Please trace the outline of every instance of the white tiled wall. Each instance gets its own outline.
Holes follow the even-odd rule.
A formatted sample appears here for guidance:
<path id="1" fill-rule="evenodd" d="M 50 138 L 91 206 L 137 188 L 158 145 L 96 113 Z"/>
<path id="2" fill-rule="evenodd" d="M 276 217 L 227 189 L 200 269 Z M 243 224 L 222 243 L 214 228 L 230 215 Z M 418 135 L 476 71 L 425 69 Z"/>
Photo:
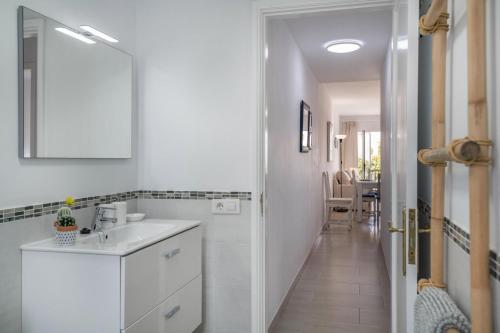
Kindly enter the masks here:
<path id="1" fill-rule="evenodd" d="M 460 309 L 470 318 L 470 307 L 471 303 L 470 286 L 470 256 L 455 243 L 450 238 L 446 237 L 446 258 L 445 262 L 447 290 Z M 494 323 L 493 332 L 500 332 L 500 313 L 498 312 L 500 307 L 500 282 L 490 276 L 492 292 L 493 312 L 493 317 Z"/>
<path id="2" fill-rule="evenodd" d="M 128 212 L 138 211 L 146 213 L 148 217 L 179 219 L 194 219 L 202 221 L 203 239 L 203 324 L 196 332 L 213 333 L 246 333 L 250 331 L 250 315 L 251 311 L 250 290 L 250 241 L 251 201 L 241 201 L 241 215 L 211 215 L 211 200 L 175 200 L 136 199 L 128 201 Z M 19 248 L 23 244 L 53 236 L 54 214 L 35 218 L 4 223 L 0 223 L 0 333 L 21 333 L 21 253 Z M 94 208 L 90 207 L 73 211 L 80 227 L 89 227 L 94 216 Z"/>
<path id="3" fill-rule="evenodd" d="M 241 201 L 241 215 L 212 215 L 211 210 L 211 200 L 173 200 L 139 199 L 138 204 L 138 210 L 147 214 L 147 217 L 177 219 L 194 219 L 202 221 L 203 245 L 203 324 L 197 331 L 207 333 L 250 333 L 250 315 L 251 311 L 250 288 L 251 275 L 250 270 L 250 239 L 251 201 Z"/>

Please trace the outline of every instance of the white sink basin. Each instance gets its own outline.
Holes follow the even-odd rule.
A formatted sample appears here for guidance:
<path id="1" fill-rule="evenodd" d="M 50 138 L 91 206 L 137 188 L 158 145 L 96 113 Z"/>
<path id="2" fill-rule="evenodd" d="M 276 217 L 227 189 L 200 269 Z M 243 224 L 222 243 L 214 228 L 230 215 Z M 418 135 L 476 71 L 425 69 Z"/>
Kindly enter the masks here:
<path id="1" fill-rule="evenodd" d="M 51 238 L 21 246 L 22 251 L 42 251 L 82 253 L 112 255 L 118 255 L 123 256 L 157 242 L 199 225 L 200 221 L 178 220 L 147 219 L 141 222 L 131 222 L 124 225 L 106 229 L 101 232 L 78 236 L 75 245 L 71 246 L 58 246 L 53 238 Z"/>
<path id="2" fill-rule="evenodd" d="M 99 233 L 94 233 L 86 237 L 82 237 L 78 239 L 75 245 L 76 247 L 80 244 L 91 244 L 97 246 L 127 246 L 142 242 L 150 238 L 176 227 L 176 225 L 168 224 L 144 223 L 138 222 L 137 223 L 120 226 L 105 230 Z"/>

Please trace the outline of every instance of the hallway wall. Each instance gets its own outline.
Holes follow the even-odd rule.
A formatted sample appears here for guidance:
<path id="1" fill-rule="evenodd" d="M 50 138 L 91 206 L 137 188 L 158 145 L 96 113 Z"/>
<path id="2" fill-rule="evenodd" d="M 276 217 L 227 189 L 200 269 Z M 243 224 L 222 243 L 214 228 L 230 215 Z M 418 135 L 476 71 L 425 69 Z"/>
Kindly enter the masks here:
<path id="1" fill-rule="evenodd" d="M 327 170 L 332 171 L 332 163 L 326 163 L 326 122 L 332 119 L 329 100 L 325 90 L 319 85 L 283 21 L 278 19 L 269 21 L 268 44 L 269 52 L 267 77 L 268 97 L 268 183 L 266 221 L 267 244 L 266 255 L 266 283 L 267 311 L 266 316 L 267 326 L 271 323 L 310 251 L 321 229 L 323 216 L 322 172 Z M 299 153 L 300 103 L 303 99 L 311 108 L 313 119 L 313 150 L 307 153 Z"/>
<path id="2" fill-rule="evenodd" d="M 469 195 L 468 168 L 453 162 L 447 169 L 446 174 L 445 211 L 447 230 L 456 240 L 450 236 L 446 237 L 446 278 L 449 292 L 466 314 L 470 315 L 470 257 L 468 253 L 469 243 L 467 237 L 454 234 L 454 230 L 459 230 L 468 236 L 470 228 L 469 215 Z M 467 23 L 466 0 L 449 1 L 450 29 L 448 36 L 446 87 L 446 136 L 447 142 L 467 135 Z M 500 118 L 498 114 L 500 107 L 500 44 L 498 36 L 500 36 L 500 26 L 497 19 L 500 15 L 500 3 L 489 0 L 487 4 L 487 89 L 490 130 L 490 137 L 494 142 L 493 151 L 493 160 L 497 161 L 500 152 L 498 142 L 500 142 Z M 431 68 L 424 64 L 430 64 L 431 48 L 430 37 L 424 37 L 420 44 L 420 62 L 419 85 L 419 147 L 424 148 L 430 146 L 431 126 L 430 90 L 431 84 Z M 500 166 L 494 162 L 491 169 L 490 202 L 490 249 L 498 254 L 500 250 L 500 173 Z M 498 256 L 495 262 L 493 252 L 490 261 L 492 290 L 493 294 L 495 326 L 493 331 L 500 331 L 500 278 L 494 278 L 499 275 Z M 430 201 L 430 172 L 419 166 L 419 195 L 421 210 L 425 210 Z M 426 9 L 430 1 L 421 1 L 421 8 Z M 428 219 L 425 213 L 420 215 Z"/>

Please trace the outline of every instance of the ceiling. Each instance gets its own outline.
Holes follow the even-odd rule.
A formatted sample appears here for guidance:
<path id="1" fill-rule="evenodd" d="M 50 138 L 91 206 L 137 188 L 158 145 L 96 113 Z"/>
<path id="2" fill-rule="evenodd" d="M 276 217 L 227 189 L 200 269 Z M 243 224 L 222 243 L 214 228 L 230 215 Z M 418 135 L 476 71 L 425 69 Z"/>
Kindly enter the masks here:
<path id="1" fill-rule="evenodd" d="M 299 15 L 284 19 L 288 26 L 289 30 L 303 54 L 312 71 L 320 82 L 330 82 L 353 81 L 376 80 L 380 79 L 380 72 L 390 38 L 392 21 L 390 8 L 375 8 L 373 9 L 356 9 L 309 15 Z M 330 53 L 325 50 L 323 44 L 336 39 L 357 39 L 363 41 L 364 45 L 360 50 L 350 53 L 340 54 Z"/>
<path id="2" fill-rule="evenodd" d="M 348 115 L 350 116 L 380 115 L 380 81 L 376 80 L 371 81 L 339 82 L 334 82 L 323 84 L 331 98 L 332 107 L 336 114 L 340 116 Z"/>

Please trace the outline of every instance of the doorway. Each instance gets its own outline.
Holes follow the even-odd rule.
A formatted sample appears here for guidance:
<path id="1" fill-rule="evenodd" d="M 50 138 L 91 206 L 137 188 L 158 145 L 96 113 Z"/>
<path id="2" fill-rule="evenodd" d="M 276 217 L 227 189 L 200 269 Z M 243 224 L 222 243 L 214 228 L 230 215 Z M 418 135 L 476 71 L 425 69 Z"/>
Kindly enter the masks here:
<path id="1" fill-rule="evenodd" d="M 265 332 L 270 321 L 268 298 L 268 275 L 269 264 L 265 254 L 269 252 L 268 244 L 275 244 L 275 239 L 270 239 L 270 235 L 266 232 L 270 221 L 266 217 L 267 212 L 271 212 L 278 207 L 268 201 L 269 185 L 269 127 L 268 119 L 270 110 L 268 104 L 268 99 L 266 81 L 267 75 L 266 62 L 270 54 L 267 43 L 268 24 L 270 18 L 285 17 L 295 17 L 305 14 L 319 15 L 325 12 L 358 9 L 362 8 L 371 9 L 390 8 L 392 12 L 392 24 L 391 59 L 389 63 L 389 89 L 390 101 L 386 101 L 391 110 L 402 110 L 399 117 L 394 116 L 395 112 L 391 112 L 389 119 L 390 126 L 382 129 L 381 142 L 387 142 L 385 135 L 389 132 L 393 145 L 389 147 L 389 154 L 390 170 L 385 187 L 389 189 L 389 199 L 386 204 L 386 218 L 391 219 L 383 222 L 397 222 L 401 220 L 401 214 L 397 213 L 397 204 L 394 199 L 397 194 L 396 190 L 402 191 L 403 187 L 397 185 L 397 169 L 392 168 L 396 162 L 396 154 L 398 147 L 394 134 L 403 128 L 401 125 L 409 120 L 406 116 L 407 104 L 397 104 L 403 100 L 397 97 L 404 94 L 407 101 L 413 101 L 413 97 L 409 93 L 407 80 L 411 75 L 411 68 L 416 67 L 417 59 L 411 56 L 398 63 L 398 52 L 403 52 L 399 45 L 406 38 L 406 50 L 414 50 L 414 42 L 416 38 L 408 21 L 416 11 L 418 19 L 418 9 L 401 6 L 398 1 L 395 6 L 392 1 L 372 3 L 360 2 L 347 5 L 338 5 L 334 0 L 331 3 L 316 4 L 309 2 L 300 4 L 276 6 L 263 2 L 255 5 L 256 41 L 257 68 L 258 72 L 257 83 L 258 107 L 259 111 L 257 120 L 258 136 L 258 156 L 257 191 L 260 195 L 260 203 L 255 208 L 256 223 L 253 227 L 254 243 L 254 252 L 253 263 L 255 268 L 252 288 L 259 291 L 253 297 L 254 307 L 253 318 L 254 332 Z M 397 251 L 401 245 L 401 238 L 385 236 L 389 243 L 389 269 L 393 275 L 392 296 L 403 309 L 403 313 L 396 313 L 393 309 L 391 326 L 394 332 L 399 325 L 411 327 L 411 318 L 406 319 L 410 314 L 410 304 L 405 300 L 402 304 L 397 295 L 406 295 L 409 289 L 395 283 L 396 267 L 400 267 L 401 255 Z M 281 256 L 285 261 L 294 254 L 285 252 Z M 293 285 L 293 278 L 289 285 L 285 284 L 284 291 L 289 290 Z M 403 160 L 403 154 L 408 154 L 411 150 L 399 151 L 400 156 Z M 398 76 L 398 72 L 407 75 L 401 80 Z M 292 275 L 297 272 L 287 272 Z M 387 226 L 383 232 L 387 233 Z M 401 168 L 404 163 L 398 164 Z"/>

